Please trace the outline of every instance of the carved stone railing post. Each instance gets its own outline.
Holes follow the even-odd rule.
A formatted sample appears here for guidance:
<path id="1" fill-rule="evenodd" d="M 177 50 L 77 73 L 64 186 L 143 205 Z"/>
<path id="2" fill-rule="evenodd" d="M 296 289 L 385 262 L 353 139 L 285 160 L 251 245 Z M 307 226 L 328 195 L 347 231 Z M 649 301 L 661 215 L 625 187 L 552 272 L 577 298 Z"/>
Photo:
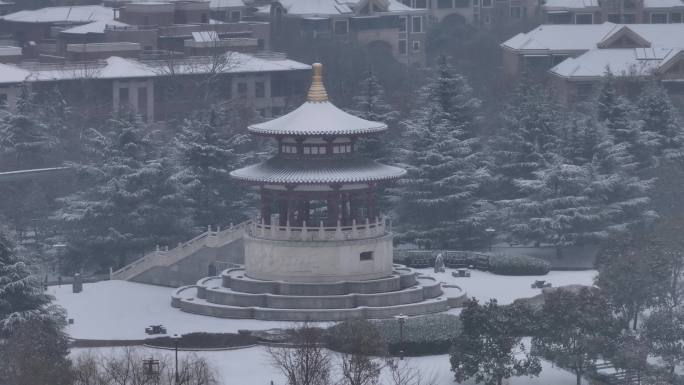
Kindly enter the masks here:
<path id="1" fill-rule="evenodd" d="M 306 221 L 303 221 L 302 227 L 301 230 L 301 239 L 304 241 L 308 240 L 307 239 L 307 226 Z"/>
<path id="2" fill-rule="evenodd" d="M 325 239 L 325 233 L 323 221 L 320 221 L 318 234 L 319 240 L 324 241 Z"/>
<path id="3" fill-rule="evenodd" d="M 354 239 L 358 237 L 358 235 L 356 219 L 353 219 L 352 222 L 352 238 Z"/>
<path id="4" fill-rule="evenodd" d="M 342 221 L 338 220 L 335 232 L 335 238 L 336 240 L 340 240 L 344 237 L 342 235 L 341 222 Z"/>
<path id="5" fill-rule="evenodd" d="M 367 237 L 371 237 L 371 232 L 370 225 L 368 217 L 366 217 L 365 222 L 365 236 Z"/>

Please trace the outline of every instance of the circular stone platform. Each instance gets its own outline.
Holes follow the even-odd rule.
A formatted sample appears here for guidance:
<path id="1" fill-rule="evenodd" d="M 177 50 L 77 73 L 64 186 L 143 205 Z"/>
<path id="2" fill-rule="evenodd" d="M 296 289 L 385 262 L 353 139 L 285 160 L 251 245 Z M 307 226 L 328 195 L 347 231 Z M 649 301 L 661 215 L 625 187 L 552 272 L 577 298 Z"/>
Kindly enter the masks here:
<path id="1" fill-rule="evenodd" d="M 243 268 L 226 269 L 219 276 L 203 278 L 195 285 L 178 288 L 172 296 L 172 306 L 186 312 L 225 318 L 249 318 L 261 320 L 300 321 L 338 321 L 356 318 L 388 318 L 398 315 L 418 315 L 445 311 L 452 307 L 459 306 L 465 299 L 465 294 L 460 288 L 451 286 L 443 291 L 442 285 L 432 277 L 420 274 L 401 265 L 394 265 L 394 272 L 386 277 L 371 280 L 316 283 L 304 283 L 258 280 L 246 276 Z"/>

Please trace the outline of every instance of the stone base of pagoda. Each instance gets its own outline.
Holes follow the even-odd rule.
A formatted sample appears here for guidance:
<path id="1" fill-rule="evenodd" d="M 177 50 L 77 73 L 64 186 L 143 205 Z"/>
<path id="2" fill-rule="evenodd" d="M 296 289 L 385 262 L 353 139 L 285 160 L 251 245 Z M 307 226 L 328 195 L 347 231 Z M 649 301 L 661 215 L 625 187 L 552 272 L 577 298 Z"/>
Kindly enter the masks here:
<path id="1" fill-rule="evenodd" d="M 182 287 L 176 290 L 172 297 L 172 306 L 186 312 L 224 318 L 242 318 L 264 320 L 295 321 L 339 321 L 363 318 L 371 319 L 388 318 L 400 315 L 412 316 L 446 311 L 450 308 L 460 306 L 466 301 L 466 293 L 456 286 L 444 287 L 432 277 L 422 275 L 401 265 L 394 265 L 393 273 L 380 279 L 364 281 L 343 281 L 324 283 L 299 283 L 257 280 L 247 277 L 243 268 L 234 268 L 223 271 L 219 276 L 203 278 L 195 285 Z"/>
<path id="2" fill-rule="evenodd" d="M 369 280 L 390 276 L 393 268 L 393 256 L 392 235 L 386 220 L 379 218 L 372 222 L 366 221 L 360 224 L 355 221 L 349 226 L 324 227 L 322 223 L 317 227 L 303 226 L 285 226 L 271 225 L 253 221 L 244 238 L 246 276 L 257 280 L 308 283 Z"/>

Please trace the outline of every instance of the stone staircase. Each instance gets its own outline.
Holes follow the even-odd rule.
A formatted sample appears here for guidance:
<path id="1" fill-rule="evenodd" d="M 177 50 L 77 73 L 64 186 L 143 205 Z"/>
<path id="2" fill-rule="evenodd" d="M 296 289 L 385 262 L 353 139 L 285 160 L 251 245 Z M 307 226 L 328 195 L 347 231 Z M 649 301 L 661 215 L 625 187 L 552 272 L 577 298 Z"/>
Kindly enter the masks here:
<path id="1" fill-rule="evenodd" d="M 111 273 L 111 280 L 125 280 L 169 286 L 178 286 L 179 281 L 196 281 L 194 276 L 186 278 L 177 276 L 187 269 L 180 269 L 179 265 L 190 262 L 195 265 L 200 261 L 191 261 L 197 257 L 202 260 L 203 265 L 200 271 L 202 277 L 207 275 L 207 266 L 211 263 L 218 264 L 230 262 L 226 260 L 225 255 L 221 255 L 220 250 L 230 244 L 241 241 L 251 221 L 247 221 L 222 230 L 209 228 L 205 232 L 186 242 L 180 243 L 174 249 L 161 248 L 146 254 L 141 258 Z M 154 271 L 164 271 L 166 270 L 176 273 L 176 277 L 163 278 L 163 274 L 149 274 Z"/>

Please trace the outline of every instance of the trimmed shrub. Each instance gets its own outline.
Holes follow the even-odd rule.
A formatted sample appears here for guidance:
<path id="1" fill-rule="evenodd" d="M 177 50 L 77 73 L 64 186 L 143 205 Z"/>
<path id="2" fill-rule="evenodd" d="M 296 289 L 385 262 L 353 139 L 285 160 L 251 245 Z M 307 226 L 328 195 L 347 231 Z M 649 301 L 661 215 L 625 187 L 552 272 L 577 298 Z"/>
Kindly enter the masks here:
<path id="1" fill-rule="evenodd" d="M 454 315 L 444 314 L 436 314 L 407 318 L 404 325 L 404 351 L 406 355 L 411 356 L 444 354 L 449 352 L 454 337 L 460 333 L 460 321 L 458 317 Z M 402 347 L 401 345 L 399 321 L 395 319 L 388 319 L 384 320 L 373 321 L 387 342 L 389 354 L 398 355 Z"/>
<path id="2" fill-rule="evenodd" d="M 339 352 L 367 355 L 382 355 L 386 353 L 387 347 L 383 335 L 373 322 L 362 319 L 341 322 L 327 329 L 325 335 L 326 347 Z"/>
<path id="3" fill-rule="evenodd" d="M 257 338 L 251 335 L 246 334 L 220 333 L 210 333 L 197 332 L 182 335 L 178 346 L 182 348 L 199 349 L 212 349 L 245 346 L 253 345 L 258 342 Z M 159 337 L 146 339 L 145 344 L 153 346 L 171 348 L 176 345 L 172 338 L 168 337 Z"/>
<path id="4" fill-rule="evenodd" d="M 546 261 L 541 259 L 528 256 L 495 255 L 489 258 L 490 271 L 495 274 L 504 275 L 546 275 L 550 270 L 550 264 Z"/>

